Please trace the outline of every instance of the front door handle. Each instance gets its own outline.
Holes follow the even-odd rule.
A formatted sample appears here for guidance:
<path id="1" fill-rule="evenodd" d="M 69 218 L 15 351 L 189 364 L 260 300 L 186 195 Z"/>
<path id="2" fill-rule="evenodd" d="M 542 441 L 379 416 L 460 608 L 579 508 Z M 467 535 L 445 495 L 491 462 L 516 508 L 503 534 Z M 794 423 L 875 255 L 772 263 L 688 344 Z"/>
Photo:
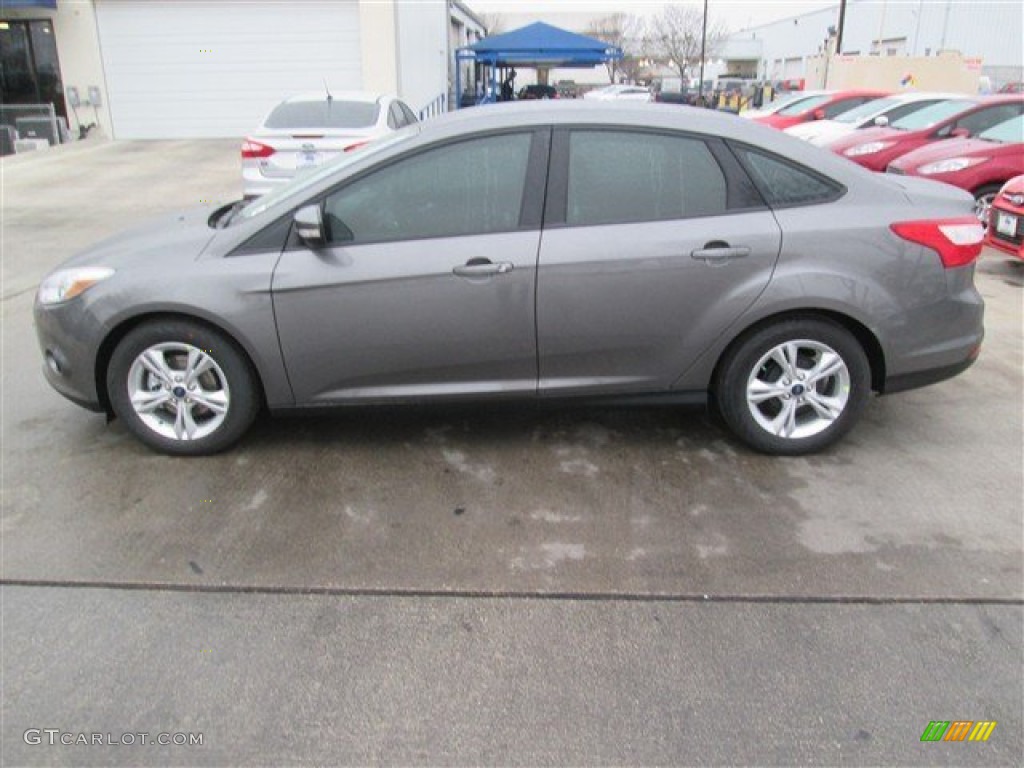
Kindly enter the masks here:
<path id="1" fill-rule="evenodd" d="M 750 253 L 750 248 L 746 246 L 731 246 L 723 241 L 712 241 L 705 244 L 703 248 L 692 251 L 691 255 L 692 259 L 703 261 L 710 265 L 720 265 L 737 258 L 747 257 Z"/>
<path id="2" fill-rule="evenodd" d="M 456 275 L 462 277 L 483 277 L 506 274 L 511 272 L 515 266 L 509 262 L 493 262 L 486 258 L 473 258 L 466 262 L 466 264 L 454 267 L 452 271 Z"/>

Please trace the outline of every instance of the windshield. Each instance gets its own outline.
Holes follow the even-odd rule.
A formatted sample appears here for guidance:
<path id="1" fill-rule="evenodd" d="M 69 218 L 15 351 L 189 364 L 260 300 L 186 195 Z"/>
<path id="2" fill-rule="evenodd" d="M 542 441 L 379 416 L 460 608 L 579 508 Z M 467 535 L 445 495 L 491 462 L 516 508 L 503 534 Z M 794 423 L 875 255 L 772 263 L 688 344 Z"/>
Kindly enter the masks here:
<path id="1" fill-rule="evenodd" d="M 776 114 L 787 116 L 798 115 L 815 108 L 828 101 L 832 97 L 828 93 L 816 96 L 812 96 L 789 105 L 777 111 Z"/>
<path id="2" fill-rule="evenodd" d="M 978 138 L 988 141 L 1003 143 L 1024 143 L 1024 115 L 1019 115 L 1002 123 L 996 125 L 978 134 Z"/>
<path id="3" fill-rule="evenodd" d="M 777 111 L 781 109 L 794 104 L 814 97 L 803 92 L 778 98 L 763 108 L 767 111 Z"/>
<path id="4" fill-rule="evenodd" d="M 913 131 L 929 128 L 937 123 L 955 115 L 972 106 L 976 102 L 965 100 L 952 100 L 938 103 L 912 113 L 893 122 L 890 127 L 905 131 Z"/>
<path id="5" fill-rule="evenodd" d="M 285 130 L 293 129 L 330 128 L 351 129 L 372 127 L 376 124 L 381 107 L 375 102 L 329 100 L 324 99 L 317 101 L 299 101 L 282 103 L 271 112 L 264 124 L 266 128 Z"/>
<path id="6" fill-rule="evenodd" d="M 869 101 L 855 108 L 842 113 L 833 118 L 837 122 L 847 124 L 855 124 L 859 123 L 863 120 L 870 118 L 878 114 L 882 114 L 890 109 L 903 103 L 902 99 L 892 97 Z"/>
<path id="7" fill-rule="evenodd" d="M 308 190 L 348 166 L 371 155 L 410 139 L 419 133 L 419 125 L 409 125 L 395 132 L 389 133 L 362 146 L 358 150 L 340 155 L 337 159 L 322 166 L 296 175 L 292 180 L 266 195 L 256 199 L 238 211 L 233 218 L 234 221 L 249 219 L 287 201 L 292 202 Z"/>

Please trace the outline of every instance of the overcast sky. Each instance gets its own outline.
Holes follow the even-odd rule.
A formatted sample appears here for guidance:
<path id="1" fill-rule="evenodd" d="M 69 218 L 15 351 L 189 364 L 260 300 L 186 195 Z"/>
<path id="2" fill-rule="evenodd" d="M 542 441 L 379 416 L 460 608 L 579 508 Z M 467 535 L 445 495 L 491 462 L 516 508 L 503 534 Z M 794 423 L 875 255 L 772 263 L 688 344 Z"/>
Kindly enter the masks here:
<path id="1" fill-rule="evenodd" d="M 620 0 L 616 2 L 604 2 L 597 0 L 464 0 L 469 7 L 480 13 L 504 13 L 519 16 L 523 14 L 535 15 L 541 18 L 546 14 L 583 13 L 608 13 L 622 12 L 643 15 L 657 14 L 667 3 L 663 0 Z M 837 0 L 709 0 L 709 15 L 720 18 L 730 30 L 734 31 L 838 4 Z M 694 0 L 691 4 L 702 5 L 701 0 Z"/>

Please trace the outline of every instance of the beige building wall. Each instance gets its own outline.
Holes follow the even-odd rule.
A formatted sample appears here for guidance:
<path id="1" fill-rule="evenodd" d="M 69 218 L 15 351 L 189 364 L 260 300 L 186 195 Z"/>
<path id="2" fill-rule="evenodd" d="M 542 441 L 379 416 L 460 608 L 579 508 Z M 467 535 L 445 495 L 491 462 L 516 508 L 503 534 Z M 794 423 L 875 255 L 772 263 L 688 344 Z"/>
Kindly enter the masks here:
<path id="1" fill-rule="evenodd" d="M 359 0 L 359 7 L 362 61 L 362 89 L 370 91 L 399 94 L 399 79 L 397 47 L 397 21 L 395 0 Z"/>
<path id="2" fill-rule="evenodd" d="M 946 52 L 936 56 L 922 57 L 902 56 L 851 56 L 815 57 L 808 60 L 807 88 L 880 88 L 896 92 L 909 90 L 926 91 L 957 92 L 968 94 L 978 93 L 982 62 L 977 59 L 966 59 L 957 52 Z M 904 83 L 909 74 L 913 80 Z"/>
<path id="3" fill-rule="evenodd" d="M 77 110 L 79 120 L 84 124 L 96 122 L 103 134 L 109 136 L 112 124 L 100 50 L 94 7 L 91 0 L 61 0 L 56 10 L 41 8 L 3 8 L 2 15 L 9 19 L 50 19 L 53 25 L 64 92 L 71 85 L 78 89 L 82 104 Z M 90 85 L 99 87 L 102 105 L 94 110 L 92 104 L 87 104 Z M 68 104 L 68 119 L 73 135 L 77 136 L 74 112 Z"/>

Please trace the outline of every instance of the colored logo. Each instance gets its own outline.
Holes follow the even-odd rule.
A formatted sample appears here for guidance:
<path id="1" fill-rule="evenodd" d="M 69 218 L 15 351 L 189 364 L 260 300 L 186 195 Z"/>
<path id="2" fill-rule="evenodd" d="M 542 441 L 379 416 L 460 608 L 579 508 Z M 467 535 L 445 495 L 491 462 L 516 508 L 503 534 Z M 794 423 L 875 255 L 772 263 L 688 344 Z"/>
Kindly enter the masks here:
<path id="1" fill-rule="evenodd" d="M 916 86 L 916 79 L 912 73 L 906 73 L 900 82 L 901 86 L 905 87 L 910 86 Z"/>
<path id="2" fill-rule="evenodd" d="M 923 733 L 920 740 L 924 742 L 949 741 L 987 741 L 997 724 L 997 721 L 930 721 Z"/>

